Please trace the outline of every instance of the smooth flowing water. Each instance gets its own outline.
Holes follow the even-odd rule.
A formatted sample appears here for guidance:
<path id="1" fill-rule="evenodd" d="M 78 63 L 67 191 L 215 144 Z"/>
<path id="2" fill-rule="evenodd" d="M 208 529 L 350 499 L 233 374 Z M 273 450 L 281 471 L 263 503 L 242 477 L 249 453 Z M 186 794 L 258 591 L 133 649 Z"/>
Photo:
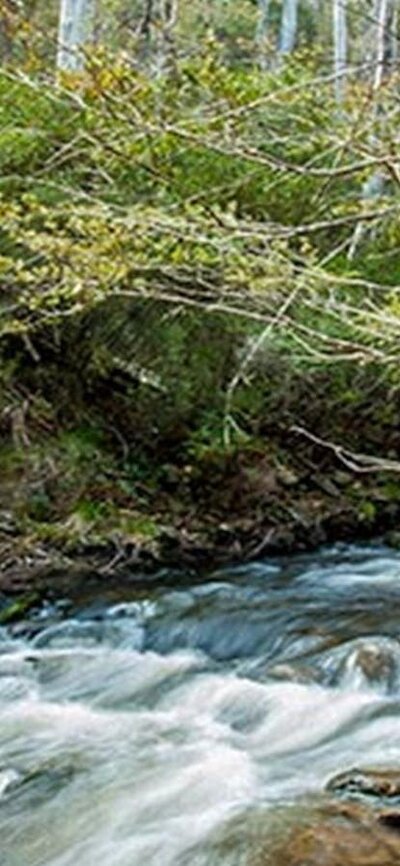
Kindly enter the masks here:
<path id="1" fill-rule="evenodd" d="M 201 585 L 189 579 L 175 589 L 158 586 L 140 597 L 107 595 L 78 605 L 46 607 L 27 623 L 0 630 L 0 866 L 218 866 L 257 866 L 260 837 L 268 838 L 268 816 L 321 791 L 331 775 L 357 765 L 400 765 L 400 554 L 379 547 L 332 547 L 315 555 L 258 563 L 212 575 Z"/>

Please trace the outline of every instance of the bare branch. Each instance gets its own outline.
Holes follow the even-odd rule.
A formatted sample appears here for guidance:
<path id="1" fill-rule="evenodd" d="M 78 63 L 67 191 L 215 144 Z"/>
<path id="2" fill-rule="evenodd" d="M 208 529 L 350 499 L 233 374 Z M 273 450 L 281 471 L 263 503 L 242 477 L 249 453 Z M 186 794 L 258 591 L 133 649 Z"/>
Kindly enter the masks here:
<path id="1" fill-rule="evenodd" d="M 313 443 L 334 453 L 337 458 L 349 469 L 354 472 L 359 474 L 388 472 L 393 473 L 400 473 L 400 461 L 392 460 L 350 451 L 342 446 L 319 437 L 304 428 L 300 426 L 294 425 L 289 429 L 293 432 L 303 436 Z"/>

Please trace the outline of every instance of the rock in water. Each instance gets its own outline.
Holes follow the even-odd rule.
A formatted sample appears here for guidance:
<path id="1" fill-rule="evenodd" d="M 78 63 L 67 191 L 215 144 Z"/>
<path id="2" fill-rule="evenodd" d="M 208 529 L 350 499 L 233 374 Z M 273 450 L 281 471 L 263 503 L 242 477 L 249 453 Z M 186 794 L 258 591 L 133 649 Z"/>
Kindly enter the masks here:
<path id="1" fill-rule="evenodd" d="M 390 639 L 382 640 L 364 640 L 355 642 L 356 644 L 343 660 L 336 673 L 333 684 L 356 688 L 368 687 L 386 692 L 392 691 L 398 683 L 399 676 L 400 648 L 398 642 Z"/>
<path id="2" fill-rule="evenodd" d="M 288 820 L 288 834 L 285 841 L 263 854 L 257 866 L 400 866 L 400 768 L 372 768 L 362 769 L 354 768 L 333 777 L 326 786 L 329 793 L 339 797 L 310 808 L 299 821 Z"/>
<path id="3" fill-rule="evenodd" d="M 306 822 L 294 827 L 286 841 L 273 851 L 268 851 L 260 861 L 260 866 L 400 866 L 400 834 L 391 822 L 394 812 L 389 822 L 384 824 L 382 815 L 380 820 L 372 809 L 353 803 L 333 803 L 313 811 Z"/>
<path id="4" fill-rule="evenodd" d="M 400 798 L 400 769 L 359 769 L 355 768 L 348 771 L 338 774 L 329 781 L 327 787 L 328 791 L 334 792 L 350 798 L 358 794 L 368 797 L 379 798 L 382 800 Z"/>

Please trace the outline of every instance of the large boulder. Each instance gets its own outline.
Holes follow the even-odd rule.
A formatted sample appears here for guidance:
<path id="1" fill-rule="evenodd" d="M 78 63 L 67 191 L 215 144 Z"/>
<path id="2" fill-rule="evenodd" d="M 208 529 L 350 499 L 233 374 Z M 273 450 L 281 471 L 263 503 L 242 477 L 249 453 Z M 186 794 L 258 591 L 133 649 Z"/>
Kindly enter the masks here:
<path id="1" fill-rule="evenodd" d="M 334 776 L 326 786 L 326 799 L 315 802 L 307 808 L 306 804 L 298 815 L 290 810 L 287 814 L 287 832 L 280 833 L 280 841 L 276 844 L 271 844 L 255 866 L 400 866 L 400 768 L 372 768 L 360 769 L 354 768 Z"/>
<path id="2" fill-rule="evenodd" d="M 311 811 L 306 820 L 293 825 L 285 841 L 263 854 L 256 866 L 400 866 L 400 833 L 395 821 L 396 812 L 386 812 L 376 813 L 370 808 L 357 803 L 336 803 L 332 802 Z M 384 821 L 385 815 L 388 820 Z"/>

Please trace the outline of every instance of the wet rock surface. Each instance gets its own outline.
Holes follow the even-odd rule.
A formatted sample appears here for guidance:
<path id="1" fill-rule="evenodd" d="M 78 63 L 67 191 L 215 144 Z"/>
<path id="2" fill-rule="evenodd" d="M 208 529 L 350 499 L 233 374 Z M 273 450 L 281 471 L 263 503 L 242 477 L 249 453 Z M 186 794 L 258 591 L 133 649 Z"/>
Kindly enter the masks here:
<path id="1" fill-rule="evenodd" d="M 354 768 L 334 776 L 326 786 L 328 793 L 344 799 L 333 800 L 311 813 L 308 820 L 291 830 L 290 836 L 281 849 L 276 851 L 272 859 L 265 861 L 265 866 L 397 866 L 400 862 L 400 768 L 372 768 L 360 769 Z"/>
<path id="2" fill-rule="evenodd" d="M 357 794 L 373 798 L 377 800 L 394 799 L 399 799 L 399 808 L 400 806 L 400 768 L 396 769 L 384 768 L 386 769 L 359 769 L 355 768 L 348 771 L 341 773 L 334 777 L 328 782 L 327 790 L 347 797 L 352 797 Z"/>
<path id="3" fill-rule="evenodd" d="M 371 686 L 384 688 L 390 691 L 394 687 L 396 680 L 397 667 L 396 663 L 400 648 L 399 644 L 387 642 L 387 645 L 381 640 L 365 640 L 351 652 L 345 660 L 338 672 L 337 681 L 357 676 L 362 681 Z"/>
<path id="4" fill-rule="evenodd" d="M 376 812 L 370 808 L 354 803 L 341 804 L 332 802 L 316 810 L 310 815 L 308 820 L 292 827 L 290 834 L 284 843 L 262 857 L 256 866 L 397 866 L 400 862 L 400 812 Z"/>
<path id="5" fill-rule="evenodd" d="M 400 768 L 354 768 L 336 775 L 326 785 L 328 800 L 316 805 L 312 805 L 296 818 L 289 810 L 286 823 L 291 827 L 285 839 L 262 854 L 256 866 L 398 866 L 400 862 Z"/>

